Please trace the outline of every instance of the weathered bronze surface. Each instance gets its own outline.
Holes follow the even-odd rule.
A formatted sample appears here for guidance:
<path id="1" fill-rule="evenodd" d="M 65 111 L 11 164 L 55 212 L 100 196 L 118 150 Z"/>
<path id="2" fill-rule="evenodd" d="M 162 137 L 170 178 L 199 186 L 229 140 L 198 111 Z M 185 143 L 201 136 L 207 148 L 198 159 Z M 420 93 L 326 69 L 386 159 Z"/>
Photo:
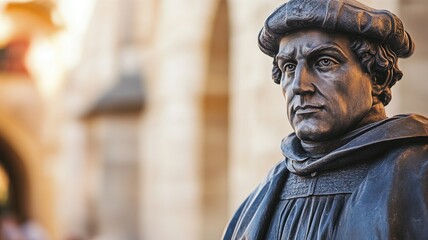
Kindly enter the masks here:
<path id="1" fill-rule="evenodd" d="M 402 22 L 393 14 L 384 10 L 375 10 L 353 0 L 291 0 L 281 6 L 268 17 L 259 35 L 259 46 L 262 51 L 273 58 L 273 80 L 280 85 L 285 99 L 288 119 L 295 132 L 282 140 L 281 148 L 285 159 L 271 170 L 266 180 L 255 189 L 236 212 L 225 231 L 222 239 L 428 239 L 428 119 L 417 114 L 386 117 L 385 107 L 391 100 L 391 87 L 404 76 L 396 64 L 399 57 L 408 57 L 413 53 L 414 45 L 409 35 L 404 29 Z"/>

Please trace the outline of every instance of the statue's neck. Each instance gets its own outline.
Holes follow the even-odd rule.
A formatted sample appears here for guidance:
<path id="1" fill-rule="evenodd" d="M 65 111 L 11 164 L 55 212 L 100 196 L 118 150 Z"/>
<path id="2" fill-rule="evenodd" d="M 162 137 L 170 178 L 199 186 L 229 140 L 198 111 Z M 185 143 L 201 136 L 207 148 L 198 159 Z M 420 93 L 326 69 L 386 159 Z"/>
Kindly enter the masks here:
<path id="1" fill-rule="evenodd" d="M 303 148 L 308 154 L 314 158 L 318 158 L 322 157 L 336 149 L 347 143 L 350 138 L 346 135 L 350 133 L 350 132 L 367 125 L 376 122 L 383 120 L 387 118 L 383 104 L 379 103 L 378 104 L 374 104 L 366 116 L 361 120 L 352 128 L 348 132 L 342 136 L 337 137 L 331 140 L 321 141 L 300 141 Z"/>
<path id="2" fill-rule="evenodd" d="M 337 139 L 329 141 L 316 142 L 314 141 L 301 141 L 301 144 L 303 148 L 311 157 L 316 158 L 320 158 L 331 152 L 335 149 L 336 149 L 342 145 L 341 138 L 337 138 Z"/>

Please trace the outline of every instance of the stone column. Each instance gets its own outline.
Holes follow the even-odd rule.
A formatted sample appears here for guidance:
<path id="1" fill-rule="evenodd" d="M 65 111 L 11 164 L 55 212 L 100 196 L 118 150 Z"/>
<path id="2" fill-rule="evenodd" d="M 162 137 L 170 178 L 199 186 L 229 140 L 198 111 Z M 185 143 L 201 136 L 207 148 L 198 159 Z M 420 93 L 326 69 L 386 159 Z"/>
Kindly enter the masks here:
<path id="1" fill-rule="evenodd" d="M 142 217 L 141 230 L 142 239 L 184 239 L 193 240 L 204 239 L 201 235 L 201 195 L 202 191 L 200 179 L 201 119 L 201 97 L 206 70 L 208 39 L 214 11 L 214 1 L 184 0 L 185 1 L 165 0 L 158 3 L 157 10 L 156 25 L 150 48 L 146 48 L 151 54 L 145 58 L 150 60 L 143 62 L 146 79 L 146 85 L 148 96 L 142 122 L 141 134 L 143 138 L 141 145 L 141 155 L 143 159 L 141 166 L 141 189 L 142 209 L 139 215 Z"/>
<path id="2" fill-rule="evenodd" d="M 394 96 L 395 92 L 393 90 L 393 99 L 398 100 L 399 102 L 399 109 L 401 113 L 416 113 L 428 115 L 427 100 L 428 102 L 428 84 L 425 77 L 428 76 L 428 48 L 427 44 L 428 38 L 428 30 L 426 26 L 428 19 L 428 2 L 425 0 L 416 0 L 414 1 L 400 1 L 399 13 L 407 31 L 408 31 L 416 45 L 415 52 L 410 58 L 401 60 L 399 65 L 404 74 L 403 79 L 398 84 L 401 94 L 398 96 Z"/>

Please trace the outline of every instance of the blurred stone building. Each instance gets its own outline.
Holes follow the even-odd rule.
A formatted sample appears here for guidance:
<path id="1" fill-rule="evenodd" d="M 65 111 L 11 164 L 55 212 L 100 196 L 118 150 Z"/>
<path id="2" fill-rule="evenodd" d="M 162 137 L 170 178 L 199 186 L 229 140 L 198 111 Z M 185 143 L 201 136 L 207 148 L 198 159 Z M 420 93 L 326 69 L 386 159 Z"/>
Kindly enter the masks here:
<path id="1" fill-rule="evenodd" d="M 230 215 L 263 177 L 273 164 L 281 160 L 280 140 L 291 132 L 286 116 L 281 91 L 270 78 L 271 60 L 257 49 L 257 34 L 268 14 L 283 1 L 277 0 L 87 0 L 83 1 L 61 0 L 7 0 L 0 3 L 0 204 L 2 212 L 14 213 L 20 222 L 37 221 L 52 239 L 173 239 L 202 240 L 219 239 Z M 388 108 L 389 114 L 416 112 L 428 115 L 428 84 L 423 78 L 428 75 L 428 29 L 424 26 L 428 18 L 428 2 L 421 0 L 368 0 L 362 1 L 374 7 L 390 9 L 401 17 L 416 42 L 416 52 L 412 58 L 399 62 L 405 74 L 403 81 L 393 88 L 393 102 Z"/>

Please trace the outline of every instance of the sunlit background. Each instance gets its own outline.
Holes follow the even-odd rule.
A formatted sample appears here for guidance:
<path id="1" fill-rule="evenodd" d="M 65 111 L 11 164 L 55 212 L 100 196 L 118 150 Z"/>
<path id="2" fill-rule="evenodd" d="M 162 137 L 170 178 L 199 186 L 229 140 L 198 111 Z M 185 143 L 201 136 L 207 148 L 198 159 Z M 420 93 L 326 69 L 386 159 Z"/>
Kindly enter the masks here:
<path id="1" fill-rule="evenodd" d="M 232 213 L 275 163 L 281 160 L 280 140 L 291 132 L 279 87 L 271 79 L 271 60 L 257 49 L 257 35 L 265 19 L 282 1 L 276 0 L 5 0 L 0 0 L 0 231 L 29 236 L 54 240 L 107 239 L 118 240 L 209 240 L 220 239 L 223 229 Z M 399 15 L 416 43 L 416 52 L 413 57 L 400 62 L 405 77 L 393 90 L 393 99 L 388 109 L 389 115 L 412 112 L 428 114 L 428 27 L 428 0 L 365 0 L 365 4 L 391 10 Z"/>

